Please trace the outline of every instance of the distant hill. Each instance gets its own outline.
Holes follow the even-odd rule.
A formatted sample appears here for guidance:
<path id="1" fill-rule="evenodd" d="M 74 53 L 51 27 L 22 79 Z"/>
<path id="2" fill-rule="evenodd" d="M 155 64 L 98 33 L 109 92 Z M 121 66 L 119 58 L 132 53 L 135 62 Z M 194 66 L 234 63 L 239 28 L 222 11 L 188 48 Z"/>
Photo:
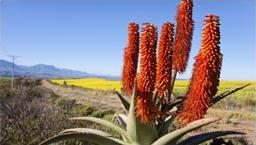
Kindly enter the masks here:
<path id="1" fill-rule="evenodd" d="M 58 68 L 52 65 L 39 64 L 37 65 L 32 66 L 16 65 L 15 63 L 15 76 L 19 76 L 40 77 L 99 77 L 98 75 L 92 74 L 86 72 L 78 71 L 67 69 Z M 5 60 L 1 60 L 0 58 L 0 76 L 10 76 L 12 75 L 12 71 L 13 63 Z"/>

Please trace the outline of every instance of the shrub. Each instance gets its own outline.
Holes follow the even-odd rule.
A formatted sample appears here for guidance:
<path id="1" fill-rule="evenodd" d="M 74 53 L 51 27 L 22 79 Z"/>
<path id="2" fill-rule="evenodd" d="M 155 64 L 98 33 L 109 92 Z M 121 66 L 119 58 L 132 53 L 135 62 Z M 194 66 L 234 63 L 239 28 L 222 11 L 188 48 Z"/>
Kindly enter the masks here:
<path id="1" fill-rule="evenodd" d="M 66 123 L 67 119 L 63 114 L 63 111 L 57 106 L 53 104 L 49 104 L 49 100 L 50 100 L 56 97 L 53 93 L 39 85 L 41 84 L 39 80 L 32 79 L 26 78 L 18 78 L 15 82 L 15 88 L 10 90 L 10 87 L 0 87 L 1 94 L 0 105 L 0 127 L 1 131 L 0 138 L 0 144 L 7 145 L 12 145 L 16 144 L 23 145 L 36 145 L 44 139 L 51 136 L 60 131 L 64 127 L 69 125 Z"/>

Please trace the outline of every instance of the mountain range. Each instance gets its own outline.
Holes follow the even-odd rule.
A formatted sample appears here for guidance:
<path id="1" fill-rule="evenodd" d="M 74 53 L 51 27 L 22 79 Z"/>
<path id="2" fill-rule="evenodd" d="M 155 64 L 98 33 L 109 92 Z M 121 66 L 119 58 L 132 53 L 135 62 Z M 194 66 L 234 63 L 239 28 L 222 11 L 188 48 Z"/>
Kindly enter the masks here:
<path id="1" fill-rule="evenodd" d="M 21 76 L 36 77 L 77 77 L 102 77 L 100 76 L 95 74 L 91 74 L 86 72 L 78 71 L 75 70 L 58 68 L 52 65 L 39 64 L 37 65 L 31 66 L 27 66 L 14 64 L 14 76 L 21 77 Z M 5 60 L 1 60 L 0 58 L 0 76 L 12 76 L 13 63 Z"/>

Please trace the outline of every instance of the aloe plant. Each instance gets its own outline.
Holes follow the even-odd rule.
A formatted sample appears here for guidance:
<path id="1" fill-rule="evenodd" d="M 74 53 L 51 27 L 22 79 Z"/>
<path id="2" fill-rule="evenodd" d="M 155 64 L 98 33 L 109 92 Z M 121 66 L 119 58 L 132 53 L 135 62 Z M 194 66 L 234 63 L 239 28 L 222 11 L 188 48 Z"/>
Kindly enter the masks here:
<path id="1" fill-rule="evenodd" d="M 129 111 L 127 115 L 121 114 L 115 115 L 115 119 L 118 123 L 113 123 L 109 121 L 104 120 L 93 117 L 78 117 L 72 118 L 69 120 L 89 121 L 101 125 L 110 129 L 114 132 L 120 135 L 121 138 L 114 137 L 114 136 L 106 132 L 98 130 L 86 128 L 77 128 L 67 129 L 61 132 L 57 135 L 44 141 L 39 145 L 47 145 L 61 141 L 71 139 L 75 139 L 101 145 L 158 145 L 197 145 L 203 142 L 222 136 L 234 134 L 244 134 L 240 132 L 228 131 L 218 131 L 205 133 L 184 138 L 185 135 L 190 132 L 199 128 L 215 122 L 221 119 L 219 118 L 207 118 L 194 121 L 185 126 L 181 128 L 177 128 L 169 133 L 168 130 L 174 122 L 173 121 L 173 116 L 167 117 L 165 121 L 160 125 L 156 123 L 154 124 L 144 124 L 140 121 L 136 115 L 135 105 L 135 101 L 137 96 L 137 92 L 135 88 L 131 100 L 130 104 L 128 101 L 124 103 L 125 98 L 123 96 L 119 96 L 124 104 L 129 104 Z"/>

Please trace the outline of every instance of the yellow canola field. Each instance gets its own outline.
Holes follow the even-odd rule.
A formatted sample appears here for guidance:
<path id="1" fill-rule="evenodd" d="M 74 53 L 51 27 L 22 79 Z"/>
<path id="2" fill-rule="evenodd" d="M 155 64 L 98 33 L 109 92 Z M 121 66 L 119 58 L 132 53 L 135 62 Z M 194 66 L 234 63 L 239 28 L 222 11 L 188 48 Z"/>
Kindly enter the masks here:
<path id="1" fill-rule="evenodd" d="M 228 99 L 231 99 L 244 104 L 256 104 L 256 82 L 254 81 L 221 81 L 220 84 L 217 95 L 218 94 L 222 93 L 225 91 L 239 87 L 249 83 L 251 83 L 251 85 L 231 95 Z M 66 85 L 72 85 L 85 88 L 101 90 L 113 90 L 120 91 L 121 86 L 121 82 L 118 80 L 110 80 L 99 78 L 84 78 L 80 79 L 56 79 L 50 80 L 54 83 L 61 84 L 59 85 L 64 85 L 64 82 L 66 82 Z M 177 95 L 185 95 L 187 91 L 189 83 L 189 81 L 187 80 L 178 80 L 175 82 L 174 93 Z"/>
<path id="2" fill-rule="evenodd" d="M 99 78 L 87 78 L 83 79 L 56 79 L 50 80 L 54 83 L 61 84 L 63 85 L 65 80 L 67 85 L 72 85 L 81 87 L 86 88 L 92 89 L 107 90 L 113 90 L 120 91 L 121 83 L 120 81 L 116 80 L 110 80 Z"/>
<path id="3" fill-rule="evenodd" d="M 118 80 L 109 80 L 101 78 L 85 78 L 81 79 L 56 79 L 50 80 L 54 83 L 60 84 L 63 85 L 65 80 L 67 85 L 72 85 L 81 87 L 86 88 L 92 89 L 107 90 L 115 90 L 120 91 L 121 86 L 121 82 Z M 229 89 L 241 86 L 248 83 L 249 83 L 253 84 L 247 88 L 247 93 L 255 93 L 255 89 L 256 83 L 252 81 L 221 81 L 219 89 L 219 91 L 223 91 Z M 187 80 L 178 80 L 175 82 L 175 86 L 174 90 L 183 92 L 187 90 L 189 83 L 189 81 Z M 243 91 L 239 93 L 245 93 Z"/>

